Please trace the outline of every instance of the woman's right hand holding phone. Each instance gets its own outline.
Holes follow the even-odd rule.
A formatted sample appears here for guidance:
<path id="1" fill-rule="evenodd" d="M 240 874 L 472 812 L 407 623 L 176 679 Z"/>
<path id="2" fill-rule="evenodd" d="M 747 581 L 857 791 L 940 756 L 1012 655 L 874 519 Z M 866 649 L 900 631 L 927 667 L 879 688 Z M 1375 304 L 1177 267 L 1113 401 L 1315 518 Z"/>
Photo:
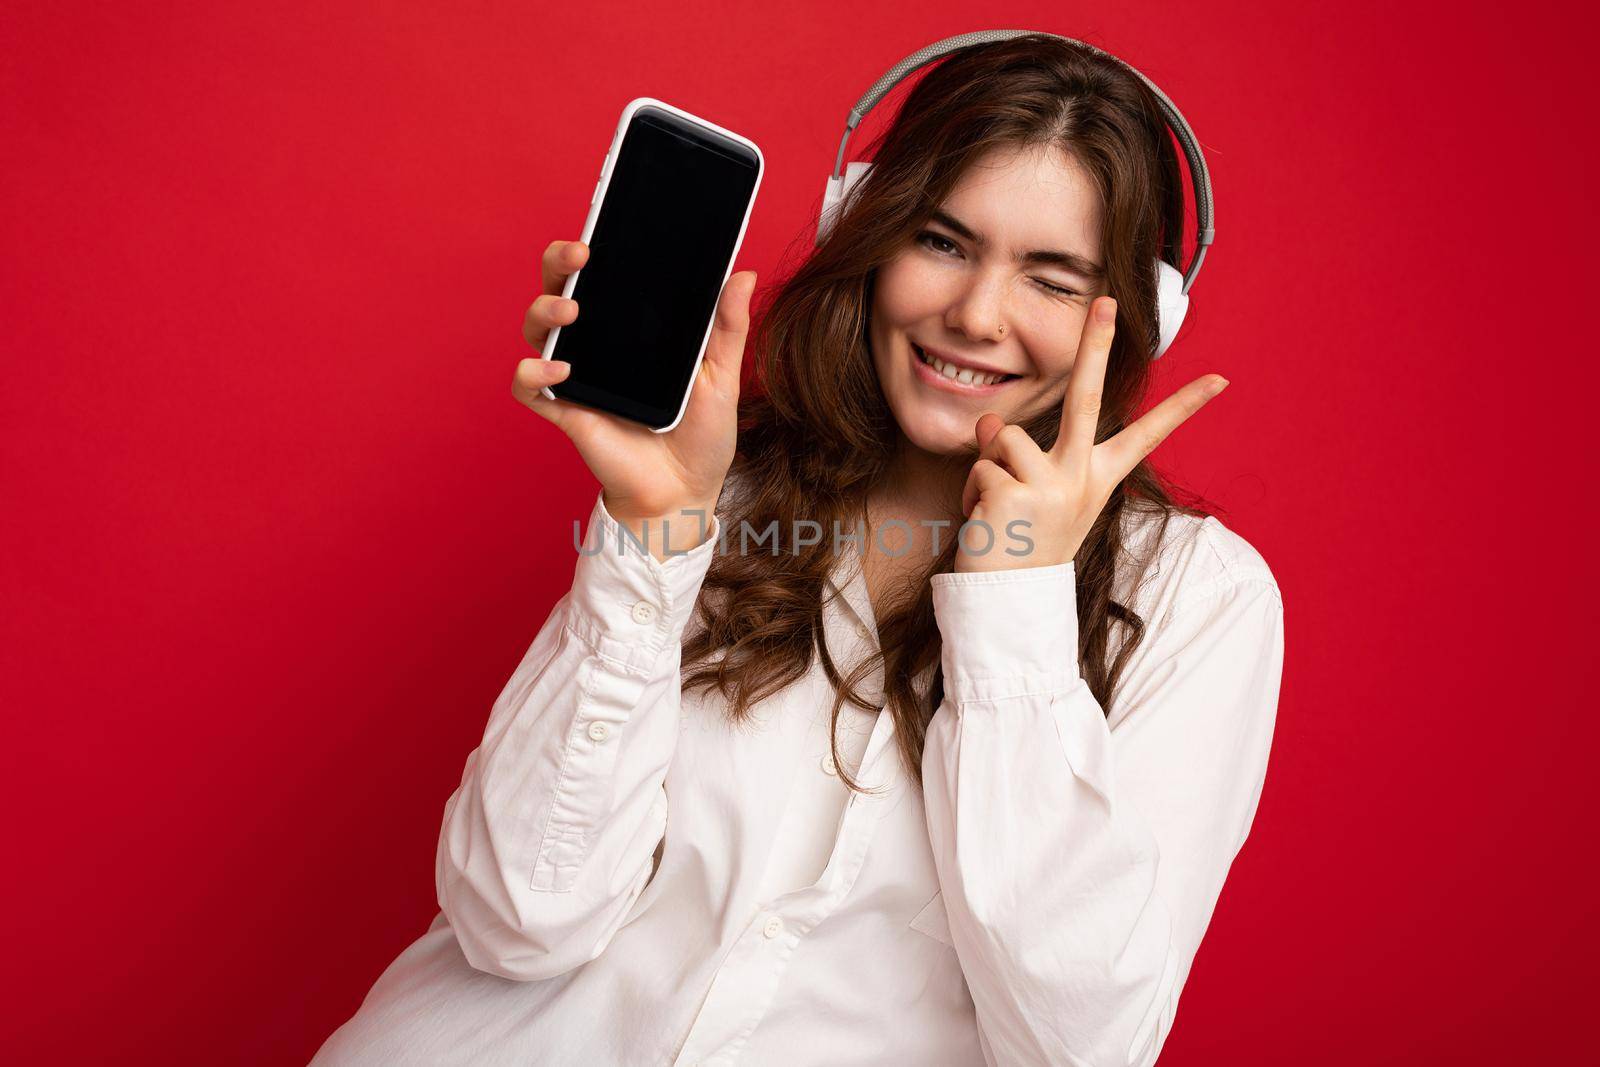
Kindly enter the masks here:
<path id="1" fill-rule="evenodd" d="M 731 274 L 720 297 L 711 334 L 683 417 L 673 430 L 659 434 L 638 423 L 576 404 L 543 396 L 541 389 L 563 381 L 571 370 L 568 362 L 529 357 L 518 362 L 513 382 L 513 396 L 555 425 L 575 443 L 583 460 L 602 485 L 605 509 L 661 559 L 702 544 L 735 451 L 741 364 L 749 325 L 749 306 L 756 279 L 755 271 Z M 580 311 L 575 300 L 559 296 L 568 277 L 586 263 L 589 249 L 582 241 L 553 241 L 542 256 L 543 291 L 526 312 L 522 334 L 529 344 L 541 351 L 552 328 L 572 324 Z"/>

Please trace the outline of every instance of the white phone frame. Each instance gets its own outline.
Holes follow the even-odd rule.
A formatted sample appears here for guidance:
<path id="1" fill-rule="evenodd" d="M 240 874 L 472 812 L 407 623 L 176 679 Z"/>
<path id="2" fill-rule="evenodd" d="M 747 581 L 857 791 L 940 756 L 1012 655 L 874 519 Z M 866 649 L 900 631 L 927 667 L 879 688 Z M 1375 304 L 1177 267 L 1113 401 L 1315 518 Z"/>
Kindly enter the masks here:
<path id="1" fill-rule="evenodd" d="M 590 241 L 604 202 L 615 160 L 619 158 L 622 141 L 637 111 L 646 106 L 658 108 L 724 136 L 755 152 L 758 169 L 738 235 L 729 257 L 719 292 L 725 287 L 745 235 L 764 171 L 764 155 L 753 141 L 719 125 L 653 97 L 639 97 L 630 101 L 623 110 L 602 167 L 579 240 L 586 244 Z M 669 425 L 659 428 L 645 426 L 655 433 L 668 433 L 680 423 L 687 409 L 715 322 L 714 311 L 703 338 L 677 414 Z M 551 359 L 562 327 L 558 325 L 552 328 L 540 355 L 541 359 Z M 571 299 L 581 269 L 568 276 L 560 296 Z M 549 399 L 558 399 L 548 386 L 540 390 Z"/>

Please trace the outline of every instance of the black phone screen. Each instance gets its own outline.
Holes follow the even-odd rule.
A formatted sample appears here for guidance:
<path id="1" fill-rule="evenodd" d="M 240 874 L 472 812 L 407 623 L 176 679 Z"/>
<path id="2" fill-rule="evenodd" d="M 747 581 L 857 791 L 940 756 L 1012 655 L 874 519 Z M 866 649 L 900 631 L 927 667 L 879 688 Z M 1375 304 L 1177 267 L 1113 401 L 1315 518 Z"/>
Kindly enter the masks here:
<path id="1" fill-rule="evenodd" d="M 630 418 L 656 428 L 669 426 L 677 417 L 703 348 L 760 173 L 759 155 L 746 146 L 661 109 L 643 106 L 635 113 L 623 136 L 589 243 L 590 254 L 571 295 L 579 303 L 579 318 L 559 331 L 553 356 L 572 365 L 568 378 L 550 388 L 556 396 Z"/>

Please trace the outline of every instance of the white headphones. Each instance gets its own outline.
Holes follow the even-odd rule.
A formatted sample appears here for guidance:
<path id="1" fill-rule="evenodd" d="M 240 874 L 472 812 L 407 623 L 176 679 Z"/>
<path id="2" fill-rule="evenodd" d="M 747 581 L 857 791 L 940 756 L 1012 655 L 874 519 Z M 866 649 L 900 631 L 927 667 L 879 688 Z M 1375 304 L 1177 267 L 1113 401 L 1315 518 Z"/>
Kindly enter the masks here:
<path id="1" fill-rule="evenodd" d="M 1053 34 L 1041 34 L 1076 44 L 1117 62 L 1139 78 L 1155 95 L 1168 125 L 1178 139 L 1188 164 L 1198 217 L 1196 251 L 1184 273 L 1161 259 L 1157 258 L 1157 297 L 1160 341 L 1151 358 L 1160 358 L 1172 343 L 1189 307 L 1188 291 L 1197 276 L 1215 232 L 1212 190 L 1207 165 L 1194 134 L 1177 108 L 1155 84 L 1124 61 L 1082 41 Z M 829 176 L 819 217 L 816 244 L 825 240 L 849 193 L 871 169 L 871 163 L 853 161 L 844 166 L 845 149 L 851 133 L 878 102 L 909 74 L 953 51 L 971 45 L 1005 40 L 1042 32 L 1021 30 L 987 30 L 952 36 L 936 42 L 903 59 L 880 78 L 852 108 L 840 145 L 833 173 Z"/>

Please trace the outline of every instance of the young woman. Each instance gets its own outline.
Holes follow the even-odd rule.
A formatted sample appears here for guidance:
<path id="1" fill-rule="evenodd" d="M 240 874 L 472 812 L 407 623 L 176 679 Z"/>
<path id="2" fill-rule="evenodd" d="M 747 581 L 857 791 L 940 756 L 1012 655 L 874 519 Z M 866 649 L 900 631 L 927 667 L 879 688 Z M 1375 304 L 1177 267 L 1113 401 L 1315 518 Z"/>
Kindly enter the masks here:
<path id="1" fill-rule="evenodd" d="M 1283 654 L 1282 599 L 1263 557 L 1213 516 L 1175 502 L 1145 457 L 1225 383 L 1206 374 L 1134 418 L 1146 392 L 1157 329 L 1154 259 L 1178 262 L 1183 216 L 1181 173 L 1154 94 L 1119 63 L 1061 38 L 1031 35 L 957 51 L 922 78 L 877 146 L 874 168 L 819 248 L 777 289 L 756 330 L 757 386 L 740 394 L 753 273 L 730 277 L 685 419 L 667 435 L 540 395 L 566 367 L 530 358 L 516 368 L 514 395 L 567 434 L 601 484 L 573 578 L 500 697 L 445 811 L 437 858 L 438 918 L 383 973 L 356 1014 L 320 1050 L 316 1063 L 695 1064 L 1148 1064 L 1156 1060 L 1227 871 L 1252 824 L 1270 748 Z M 558 293 L 588 249 L 563 240 L 550 244 L 524 333 L 534 347 L 581 311 Z"/>

